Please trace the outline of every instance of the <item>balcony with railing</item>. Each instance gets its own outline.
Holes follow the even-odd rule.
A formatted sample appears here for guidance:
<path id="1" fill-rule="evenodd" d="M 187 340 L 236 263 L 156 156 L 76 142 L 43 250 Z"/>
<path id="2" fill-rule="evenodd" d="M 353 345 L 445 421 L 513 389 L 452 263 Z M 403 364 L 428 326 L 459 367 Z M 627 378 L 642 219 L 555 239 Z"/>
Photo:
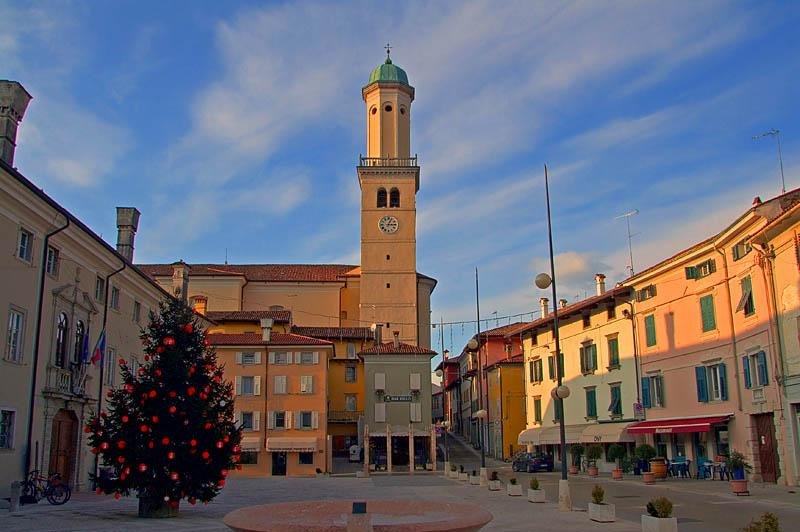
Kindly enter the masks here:
<path id="1" fill-rule="evenodd" d="M 378 157 L 368 157 L 360 156 L 359 161 L 359 166 L 366 167 L 414 167 L 418 166 L 417 161 L 417 157 L 416 155 L 412 157 L 402 158 Z"/>
<path id="2" fill-rule="evenodd" d="M 328 412 L 328 422 L 333 423 L 357 423 L 359 418 L 363 415 L 363 411 L 337 410 L 333 410 Z"/>
<path id="3" fill-rule="evenodd" d="M 47 376 L 44 391 L 45 393 L 80 396 L 84 395 L 84 381 L 80 372 L 54 366 L 50 366 L 47 370 Z"/>

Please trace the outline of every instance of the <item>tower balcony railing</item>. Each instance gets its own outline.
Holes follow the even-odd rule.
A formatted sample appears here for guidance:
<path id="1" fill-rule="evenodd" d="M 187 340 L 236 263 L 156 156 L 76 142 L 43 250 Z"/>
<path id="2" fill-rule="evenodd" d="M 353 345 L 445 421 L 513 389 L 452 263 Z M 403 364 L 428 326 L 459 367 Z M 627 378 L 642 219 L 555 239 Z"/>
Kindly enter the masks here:
<path id="1" fill-rule="evenodd" d="M 360 156 L 359 161 L 359 166 L 366 167 L 413 167 L 417 166 L 418 157 L 416 156 L 403 158 L 381 157 L 370 157 Z"/>

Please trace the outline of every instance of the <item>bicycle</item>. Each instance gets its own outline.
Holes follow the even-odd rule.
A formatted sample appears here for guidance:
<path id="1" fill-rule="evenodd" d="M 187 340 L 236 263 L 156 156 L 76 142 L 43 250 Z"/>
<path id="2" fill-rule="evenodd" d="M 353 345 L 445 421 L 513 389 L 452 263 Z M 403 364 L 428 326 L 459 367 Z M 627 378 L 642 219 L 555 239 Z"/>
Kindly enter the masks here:
<path id="1" fill-rule="evenodd" d="M 34 470 L 29 472 L 27 478 L 23 481 L 21 489 L 21 500 L 30 501 L 37 504 L 42 498 L 46 498 L 51 505 L 63 505 L 71 498 L 71 488 L 66 484 L 62 482 L 60 474 L 54 474 L 47 478 L 44 477 L 39 470 Z"/>

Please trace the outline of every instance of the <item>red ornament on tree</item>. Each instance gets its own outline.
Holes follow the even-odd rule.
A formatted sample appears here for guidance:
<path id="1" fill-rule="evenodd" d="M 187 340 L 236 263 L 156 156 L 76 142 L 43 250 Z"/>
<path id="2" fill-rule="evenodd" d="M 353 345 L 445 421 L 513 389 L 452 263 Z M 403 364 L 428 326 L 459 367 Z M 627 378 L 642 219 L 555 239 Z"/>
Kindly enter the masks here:
<path id="1" fill-rule="evenodd" d="M 175 345 L 175 341 L 174 338 L 168 336 L 163 339 L 163 344 L 166 346 L 173 346 Z"/>
<path id="2" fill-rule="evenodd" d="M 206 422 L 204 425 L 204 429 L 206 430 L 210 430 L 213 428 L 213 424 L 209 422 Z"/>
<path id="3" fill-rule="evenodd" d="M 106 442 L 102 442 L 100 446 L 101 449 L 106 450 L 109 448 L 109 444 Z"/>
<path id="4" fill-rule="evenodd" d="M 208 451 L 204 451 L 201 453 L 201 457 L 204 459 L 208 459 L 210 457 L 210 453 Z"/>
<path id="5" fill-rule="evenodd" d="M 121 422 L 123 423 L 127 423 L 129 420 L 129 416 L 125 415 L 122 415 L 121 418 Z"/>
<path id="6" fill-rule="evenodd" d="M 191 447 L 196 447 L 197 443 L 197 440 L 195 439 L 191 439 L 190 442 L 189 441 Z"/>
<path id="7" fill-rule="evenodd" d="M 164 436 L 161 440 L 162 445 L 167 446 L 165 445 L 169 445 L 170 441 L 170 438 L 166 436 Z"/>
<path id="8" fill-rule="evenodd" d="M 221 479 L 217 484 L 218 487 L 220 488 L 224 487 L 226 482 L 225 479 Z"/>
<path id="9" fill-rule="evenodd" d="M 119 492 L 115 492 L 113 496 L 115 500 L 119 500 L 121 498 L 121 494 Z"/>
<path id="10" fill-rule="evenodd" d="M 125 440 L 121 440 L 117 442 L 117 447 L 120 449 L 125 449 L 127 445 L 127 444 Z"/>
<path id="11" fill-rule="evenodd" d="M 126 362 L 124 359 L 119 359 L 118 363 L 120 367 L 121 366 L 125 366 Z"/>
<path id="12" fill-rule="evenodd" d="M 168 412 L 171 414 L 175 414 L 177 410 L 176 406 L 172 405 L 168 408 Z"/>
<path id="13" fill-rule="evenodd" d="M 151 390 L 148 394 L 148 395 L 150 398 L 154 398 L 158 395 L 157 394 L 156 390 Z"/>
<path id="14" fill-rule="evenodd" d="M 156 376 L 160 377 L 162 376 L 162 372 L 161 369 L 156 368 L 154 372 Z"/>
<path id="15" fill-rule="evenodd" d="M 90 426 L 86 426 L 84 429 L 84 432 L 88 434 L 93 432 L 93 430 Z"/>
<path id="16" fill-rule="evenodd" d="M 150 430 L 149 429 L 148 425 L 144 424 L 143 423 L 140 427 L 140 432 L 145 433 L 146 433 Z"/>
<path id="17" fill-rule="evenodd" d="M 184 325 L 183 330 L 185 333 L 190 334 L 193 332 L 193 326 L 191 323 L 187 323 L 189 324 Z"/>
<path id="18" fill-rule="evenodd" d="M 168 396 L 171 398 L 175 398 L 177 395 L 177 393 L 173 390 L 168 392 Z"/>
<path id="19" fill-rule="evenodd" d="M 225 469 L 222 469 L 220 473 L 223 478 L 227 477 L 228 473 L 229 472 Z"/>
<path id="20" fill-rule="evenodd" d="M 196 393 L 196 389 L 194 386 L 190 386 L 187 388 L 187 392 L 186 392 L 188 396 L 192 396 Z"/>
<path id="21" fill-rule="evenodd" d="M 110 390 L 108 392 L 107 390 L 106 396 L 109 398 L 113 397 L 113 392 L 114 391 Z"/>
<path id="22" fill-rule="evenodd" d="M 149 449 L 153 449 L 155 445 L 153 441 L 152 440 L 148 442 L 148 447 Z"/>
<path id="23" fill-rule="evenodd" d="M 171 451 L 167 453 L 167 456 L 169 460 L 173 460 L 175 457 L 175 453 L 172 451 Z"/>
<path id="24" fill-rule="evenodd" d="M 150 358 L 149 355 L 144 355 L 144 360 L 145 362 L 149 362 Z"/>
<path id="25" fill-rule="evenodd" d="M 225 444 L 221 441 L 218 441 L 216 442 L 216 446 L 218 449 L 222 449 L 224 445 Z"/>
<path id="26" fill-rule="evenodd" d="M 151 417 L 151 421 L 155 424 L 157 424 L 159 421 L 159 417 L 154 415 L 154 416 Z"/>
<path id="27" fill-rule="evenodd" d="M 158 346 L 156 349 L 156 353 L 159 354 L 161 354 L 165 352 L 165 348 L 162 346 Z"/>
<path id="28" fill-rule="evenodd" d="M 142 463 L 138 466 L 139 473 L 140 472 L 144 473 L 147 469 L 148 466 L 146 464 Z"/>
<path id="29" fill-rule="evenodd" d="M 125 462 L 126 460 L 124 456 L 120 456 L 117 458 L 117 462 L 121 464 Z"/>
<path id="30" fill-rule="evenodd" d="M 177 481 L 179 478 L 179 474 L 176 472 L 171 472 L 170 475 L 170 479 L 174 481 Z"/>
<path id="31" fill-rule="evenodd" d="M 170 506 L 173 508 L 178 508 L 179 504 L 179 501 L 174 500 L 170 502 Z"/>

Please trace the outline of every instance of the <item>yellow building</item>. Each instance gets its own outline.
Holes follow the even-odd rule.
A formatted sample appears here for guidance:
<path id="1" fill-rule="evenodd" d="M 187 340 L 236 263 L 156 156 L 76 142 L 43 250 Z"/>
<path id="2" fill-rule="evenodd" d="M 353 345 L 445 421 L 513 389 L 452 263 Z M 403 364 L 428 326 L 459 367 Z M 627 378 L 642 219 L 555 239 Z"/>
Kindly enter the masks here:
<path id="1" fill-rule="evenodd" d="M 526 428 L 525 405 L 525 384 L 523 372 L 524 364 L 522 354 L 497 362 L 485 368 L 485 375 L 487 383 L 488 407 L 488 437 L 490 441 L 489 447 L 494 458 L 505 460 L 511 459 L 516 453 L 526 448 L 517 442 L 519 434 Z"/>

